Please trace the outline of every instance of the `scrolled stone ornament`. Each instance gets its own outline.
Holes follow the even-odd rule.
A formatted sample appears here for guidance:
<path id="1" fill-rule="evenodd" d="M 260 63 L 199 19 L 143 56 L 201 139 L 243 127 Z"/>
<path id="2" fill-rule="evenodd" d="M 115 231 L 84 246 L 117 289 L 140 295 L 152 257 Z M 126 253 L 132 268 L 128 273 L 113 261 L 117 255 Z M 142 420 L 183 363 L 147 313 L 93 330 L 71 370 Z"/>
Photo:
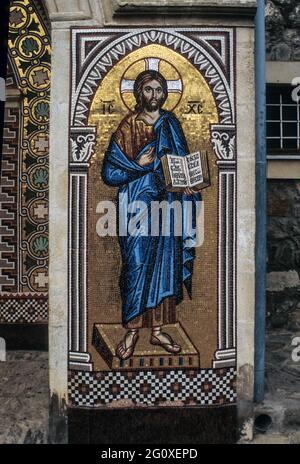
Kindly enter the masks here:
<path id="1" fill-rule="evenodd" d="M 71 137 L 71 144 L 72 158 L 74 162 L 81 163 L 87 163 L 92 156 L 95 144 L 95 134 L 90 133 L 86 135 L 81 134 Z"/>
<path id="2" fill-rule="evenodd" d="M 229 160 L 233 160 L 235 157 L 235 135 L 231 136 L 228 132 L 213 131 L 211 140 L 213 145 L 214 150 L 216 154 L 219 159 Z"/>

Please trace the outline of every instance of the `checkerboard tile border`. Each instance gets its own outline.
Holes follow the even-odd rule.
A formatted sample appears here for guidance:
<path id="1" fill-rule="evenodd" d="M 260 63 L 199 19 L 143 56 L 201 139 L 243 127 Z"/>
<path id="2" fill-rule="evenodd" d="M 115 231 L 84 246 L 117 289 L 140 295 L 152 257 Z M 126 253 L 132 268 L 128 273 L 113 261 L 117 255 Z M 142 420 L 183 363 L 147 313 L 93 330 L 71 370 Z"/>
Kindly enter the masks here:
<path id="1" fill-rule="evenodd" d="M 223 369 L 191 370 L 151 371 L 101 372 L 69 371 L 69 403 L 71 407 L 98 407 L 107 405 L 117 401 L 126 400 L 135 404 L 151 406 L 160 405 L 164 402 L 181 402 L 185 404 L 195 404 L 199 406 L 222 406 L 226 404 L 234 404 L 236 400 L 236 372 L 235 367 Z"/>
<path id="2" fill-rule="evenodd" d="M 47 321 L 48 317 L 48 303 L 47 299 L 35 299 L 33 298 L 16 300 L 18 299 L 0 299 L 0 323 L 34 323 L 43 322 Z"/>

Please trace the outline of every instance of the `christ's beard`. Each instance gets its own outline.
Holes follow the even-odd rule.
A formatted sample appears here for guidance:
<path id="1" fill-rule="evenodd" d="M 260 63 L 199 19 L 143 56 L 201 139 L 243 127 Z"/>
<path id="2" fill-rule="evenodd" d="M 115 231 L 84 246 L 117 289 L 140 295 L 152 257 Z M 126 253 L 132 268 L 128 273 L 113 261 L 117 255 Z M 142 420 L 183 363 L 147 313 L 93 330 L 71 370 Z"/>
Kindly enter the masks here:
<path id="1" fill-rule="evenodd" d="M 154 100 L 148 101 L 144 99 L 143 100 L 143 106 L 147 111 L 152 112 L 156 111 L 161 108 L 163 103 L 162 100 L 163 99 L 158 100 Z"/>

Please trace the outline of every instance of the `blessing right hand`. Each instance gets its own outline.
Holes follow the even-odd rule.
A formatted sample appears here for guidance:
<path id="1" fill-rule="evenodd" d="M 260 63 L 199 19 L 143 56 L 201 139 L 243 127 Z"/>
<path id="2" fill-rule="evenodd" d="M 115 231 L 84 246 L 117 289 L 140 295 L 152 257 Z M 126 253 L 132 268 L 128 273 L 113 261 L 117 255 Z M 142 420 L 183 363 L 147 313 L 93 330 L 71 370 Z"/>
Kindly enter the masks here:
<path id="1" fill-rule="evenodd" d="M 154 147 L 151 147 L 149 150 L 142 155 L 140 157 L 137 161 L 138 164 L 142 167 L 148 166 L 149 165 L 154 161 L 155 157 L 154 151 Z"/>

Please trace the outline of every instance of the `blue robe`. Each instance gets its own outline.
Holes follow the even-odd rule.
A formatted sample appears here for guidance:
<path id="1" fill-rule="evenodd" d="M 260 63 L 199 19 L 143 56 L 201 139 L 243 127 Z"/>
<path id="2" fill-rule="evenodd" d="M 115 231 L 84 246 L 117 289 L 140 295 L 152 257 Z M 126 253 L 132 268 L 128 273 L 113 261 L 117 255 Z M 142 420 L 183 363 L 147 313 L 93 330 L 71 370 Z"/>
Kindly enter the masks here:
<path id="1" fill-rule="evenodd" d="M 177 305 L 183 300 L 183 284 L 191 297 L 192 290 L 193 261 L 196 254 L 193 245 L 195 238 L 196 216 L 196 201 L 202 200 L 200 194 L 189 196 L 179 193 L 166 192 L 160 158 L 167 153 L 182 156 L 186 156 L 189 152 L 183 131 L 179 122 L 173 113 L 161 110 L 160 117 L 153 127 L 155 136 L 154 140 L 143 147 L 134 160 L 129 159 L 112 137 L 110 144 L 104 158 L 102 173 L 102 179 L 107 185 L 119 188 L 118 195 L 119 241 L 122 258 L 122 269 L 120 279 L 120 286 L 122 301 L 122 321 L 126 324 L 144 312 L 156 308 L 167 297 L 175 296 Z M 151 201 L 167 201 L 169 204 L 178 200 L 184 209 L 189 202 L 189 211 L 192 211 L 192 222 L 189 227 L 185 227 L 185 213 L 182 218 L 182 236 L 174 236 L 174 214 L 168 215 L 169 236 L 162 236 L 162 217 L 158 221 L 159 232 L 158 236 L 151 236 L 150 232 L 151 216 Z M 140 218 L 146 213 L 148 222 L 148 228 L 145 233 L 135 234 L 124 233 L 124 227 L 129 226 L 134 214 L 128 211 L 128 203 L 142 201 L 148 208 L 144 211 L 140 211 Z M 152 145 L 155 149 L 156 159 L 150 166 L 142 167 L 136 162 Z"/>

